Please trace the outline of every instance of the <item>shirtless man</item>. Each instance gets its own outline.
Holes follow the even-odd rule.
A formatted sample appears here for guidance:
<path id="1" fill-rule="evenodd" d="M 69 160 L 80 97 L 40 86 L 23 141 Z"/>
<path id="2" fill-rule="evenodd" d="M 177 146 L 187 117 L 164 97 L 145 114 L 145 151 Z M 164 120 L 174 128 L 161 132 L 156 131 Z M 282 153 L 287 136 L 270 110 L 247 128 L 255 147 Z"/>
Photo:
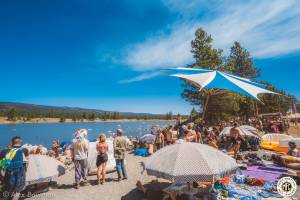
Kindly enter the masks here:
<path id="1" fill-rule="evenodd" d="M 236 127 L 238 127 L 237 123 L 234 123 L 234 125 L 230 130 L 230 135 L 233 145 L 234 157 L 236 159 L 240 149 L 241 143 L 241 142 L 243 139 L 238 128 Z"/>

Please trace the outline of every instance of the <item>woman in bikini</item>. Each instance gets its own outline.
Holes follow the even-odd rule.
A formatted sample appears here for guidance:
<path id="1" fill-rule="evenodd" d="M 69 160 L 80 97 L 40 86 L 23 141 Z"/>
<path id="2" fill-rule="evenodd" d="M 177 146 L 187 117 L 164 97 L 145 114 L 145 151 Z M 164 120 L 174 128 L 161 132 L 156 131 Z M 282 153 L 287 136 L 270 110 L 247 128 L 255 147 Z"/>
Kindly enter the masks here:
<path id="1" fill-rule="evenodd" d="M 96 164 L 98 168 L 97 172 L 97 176 L 98 184 L 104 184 L 105 182 L 106 169 L 106 165 L 108 158 L 108 153 L 107 155 L 108 149 L 108 145 L 106 141 L 106 137 L 105 134 L 100 134 L 99 139 L 99 140 L 96 145 L 96 147 L 98 154 Z M 102 178 L 101 180 L 101 176 L 102 174 Z"/>

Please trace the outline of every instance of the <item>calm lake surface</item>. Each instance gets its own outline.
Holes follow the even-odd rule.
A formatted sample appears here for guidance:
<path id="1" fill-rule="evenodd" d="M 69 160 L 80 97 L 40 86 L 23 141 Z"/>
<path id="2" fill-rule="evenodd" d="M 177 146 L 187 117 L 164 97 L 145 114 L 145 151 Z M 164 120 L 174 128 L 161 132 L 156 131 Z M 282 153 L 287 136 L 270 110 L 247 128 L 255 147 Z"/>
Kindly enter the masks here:
<path id="1" fill-rule="evenodd" d="M 149 133 L 151 126 L 156 125 L 165 126 L 171 124 L 170 122 L 96 122 L 94 123 L 55 123 L 33 124 L 12 124 L 0 125 L 0 149 L 2 149 L 10 143 L 10 139 L 14 136 L 21 136 L 23 139 L 23 143 L 37 144 L 41 144 L 47 147 L 51 145 L 52 140 L 57 139 L 61 141 L 70 141 L 74 132 L 78 129 L 81 128 L 87 129 L 89 134 L 89 139 L 93 139 L 98 137 L 99 133 L 104 133 L 108 136 L 114 133 L 117 128 L 123 128 L 125 135 L 132 136 L 139 136 L 144 134 Z"/>

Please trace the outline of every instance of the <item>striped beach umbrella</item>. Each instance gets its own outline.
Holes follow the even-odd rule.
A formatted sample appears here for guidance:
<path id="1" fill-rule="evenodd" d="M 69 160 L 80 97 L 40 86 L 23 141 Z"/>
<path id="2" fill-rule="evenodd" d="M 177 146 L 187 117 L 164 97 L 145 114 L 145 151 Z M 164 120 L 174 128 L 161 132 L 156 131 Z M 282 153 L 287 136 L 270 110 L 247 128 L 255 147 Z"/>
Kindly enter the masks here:
<path id="1" fill-rule="evenodd" d="M 223 177 L 231 174 L 235 172 L 238 168 L 235 160 L 221 151 L 218 150 L 207 145 L 195 143 L 185 142 L 187 143 L 176 144 L 165 147 L 156 152 L 145 161 L 145 168 L 148 175 L 150 175 L 169 180 L 173 182 L 185 183 L 188 182 L 211 181 L 213 180 L 213 177 Z"/>

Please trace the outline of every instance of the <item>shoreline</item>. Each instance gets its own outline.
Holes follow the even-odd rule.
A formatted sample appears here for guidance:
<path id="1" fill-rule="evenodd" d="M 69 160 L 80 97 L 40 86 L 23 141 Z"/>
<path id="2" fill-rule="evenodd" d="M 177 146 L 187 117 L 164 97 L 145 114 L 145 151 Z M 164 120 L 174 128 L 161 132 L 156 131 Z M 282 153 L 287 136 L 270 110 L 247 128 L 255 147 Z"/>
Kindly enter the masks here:
<path id="1" fill-rule="evenodd" d="M 82 120 L 74 121 L 71 119 L 66 119 L 66 121 L 62 122 L 60 122 L 60 118 L 34 118 L 28 121 L 19 120 L 13 121 L 9 121 L 4 117 L 0 117 L 0 125 L 19 124 L 34 124 L 61 123 L 94 123 L 113 122 L 175 122 L 175 120 L 171 120 L 153 119 L 146 120 L 144 119 L 115 119 L 103 120 L 103 119 L 87 120 L 88 119 Z"/>

